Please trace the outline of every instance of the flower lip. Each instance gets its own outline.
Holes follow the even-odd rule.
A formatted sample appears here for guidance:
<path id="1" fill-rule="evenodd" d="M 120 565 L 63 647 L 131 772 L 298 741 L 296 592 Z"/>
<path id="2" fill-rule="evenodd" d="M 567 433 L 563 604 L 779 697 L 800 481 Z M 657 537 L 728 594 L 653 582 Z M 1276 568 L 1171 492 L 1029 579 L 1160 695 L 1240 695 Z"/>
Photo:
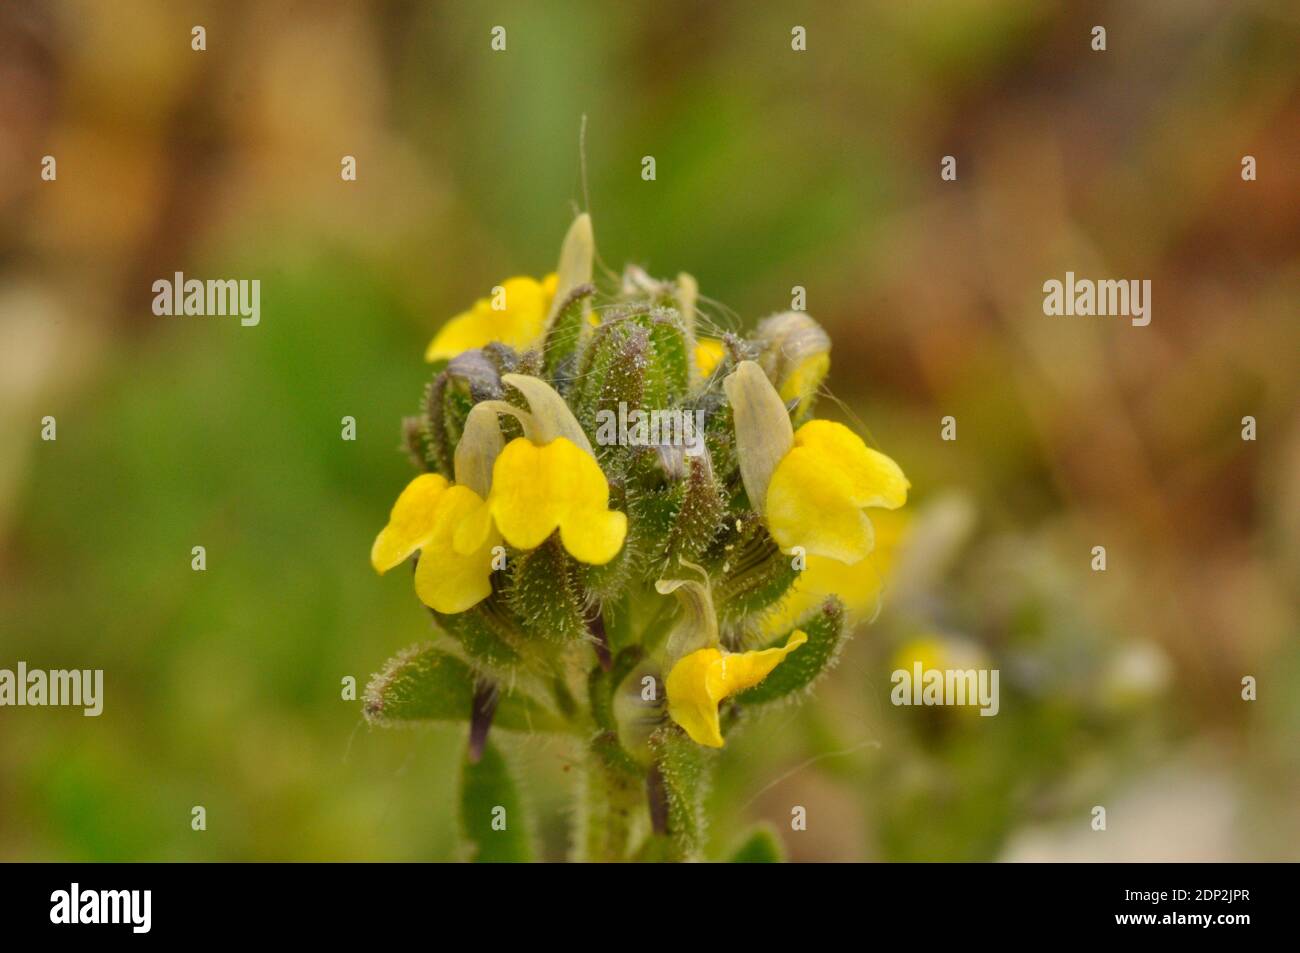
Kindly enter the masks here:
<path id="1" fill-rule="evenodd" d="M 697 650 L 684 657 L 674 665 L 665 682 L 670 717 L 698 744 L 718 748 L 723 746 L 718 706 L 726 697 L 757 685 L 790 654 L 808 641 L 803 630 L 796 630 L 790 634 L 785 646 L 730 654 L 714 647 Z"/>
<path id="2" fill-rule="evenodd" d="M 499 286 L 498 296 L 479 298 L 470 309 L 450 319 L 437 333 L 426 350 L 425 359 L 429 362 L 455 358 L 465 352 L 499 342 L 521 351 L 531 346 L 543 335 L 548 313 L 555 295 L 558 279 L 554 273 L 539 281 L 528 276 L 518 276 L 507 279 Z"/>
<path id="3" fill-rule="evenodd" d="M 622 547 L 627 531 L 627 515 L 608 508 L 610 486 L 595 459 L 563 436 L 540 446 L 524 436 L 507 443 L 494 465 L 489 507 L 495 524 L 507 542 L 519 549 L 534 549 L 558 529 L 565 549 L 575 558 L 590 565 L 602 565 L 612 560 Z"/>
<path id="4" fill-rule="evenodd" d="M 378 573 L 383 574 L 404 561 L 427 543 L 433 536 L 440 503 L 450 483 L 439 474 L 426 473 L 416 477 L 405 487 L 392 508 L 388 523 L 375 539 L 371 552 L 372 565 Z"/>

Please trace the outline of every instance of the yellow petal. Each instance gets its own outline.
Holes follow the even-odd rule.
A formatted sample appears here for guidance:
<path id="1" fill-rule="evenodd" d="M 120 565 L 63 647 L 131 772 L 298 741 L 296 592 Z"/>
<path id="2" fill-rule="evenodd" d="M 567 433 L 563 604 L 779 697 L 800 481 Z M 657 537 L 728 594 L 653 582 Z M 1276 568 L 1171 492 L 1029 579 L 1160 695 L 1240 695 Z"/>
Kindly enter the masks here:
<path id="1" fill-rule="evenodd" d="M 563 545 L 576 559 L 595 566 L 608 562 L 621 549 L 626 535 L 626 516 L 621 512 L 608 510 L 609 489 L 607 480 L 593 457 L 562 436 L 540 447 L 525 438 L 516 438 L 507 445 L 495 462 L 489 505 L 497 528 L 513 547 L 532 550 L 559 528 Z"/>
<path id="2" fill-rule="evenodd" d="M 722 697 L 714 697 L 710 692 L 710 674 L 714 665 L 722 659 L 722 653 L 716 648 L 700 649 L 684 657 L 672 668 L 665 683 L 670 717 L 698 744 L 714 747 L 723 747 L 717 706 Z"/>
<path id="3" fill-rule="evenodd" d="M 842 424 L 825 420 L 815 420 L 802 425 L 795 434 L 795 447 L 805 447 L 815 453 L 829 465 L 834 466 L 844 473 L 853 487 L 855 504 L 859 506 L 895 509 L 905 504 L 910 484 L 896 462 L 886 455 L 866 446 L 859 436 Z"/>
<path id="4" fill-rule="evenodd" d="M 614 510 L 594 510 L 585 516 L 563 520 L 560 525 L 561 541 L 565 548 L 576 560 L 591 565 L 604 565 L 614 558 L 622 547 L 627 531 L 627 519 L 624 513 Z"/>
<path id="5" fill-rule="evenodd" d="M 559 276 L 555 273 L 551 273 L 542 279 L 541 284 L 544 295 L 549 299 L 554 299 L 558 286 Z"/>
<path id="6" fill-rule="evenodd" d="M 794 400 L 806 401 L 819 386 L 828 373 L 830 365 L 830 357 L 828 353 L 818 353 L 806 358 L 793 368 L 778 391 L 783 400 L 787 402 Z"/>
<path id="7" fill-rule="evenodd" d="M 797 546 L 803 547 L 807 554 L 826 556 L 849 564 L 867 557 L 872 548 L 872 527 L 862 508 L 855 503 L 853 486 L 844 473 L 807 448 L 795 446 L 779 463 L 768 486 L 765 522 L 774 540 L 787 552 Z"/>
<path id="8" fill-rule="evenodd" d="M 467 487 L 453 486 L 446 491 L 438 508 L 433 535 L 421 551 L 415 574 L 415 589 L 422 602 L 441 613 L 452 614 L 467 610 L 491 594 L 492 548 L 500 543 L 500 537 L 491 531 L 485 502 Z M 460 547 L 465 526 L 487 527 L 478 539 L 477 548 Z"/>
<path id="9" fill-rule="evenodd" d="M 457 502 L 455 513 L 455 522 L 452 526 L 451 544 L 455 552 L 460 555 L 469 555 L 480 551 L 486 539 L 494 533 L 490 509 L 486 501 L 474 494 L 472 502 L 466 499 L 464 503 Z M 453 487 L 452 490 L 468 488 Z M 450 508 L 450 502 L 443 507 Z M 447 496 L 452 497 L 450 489 Z"/>
<path id="10" fill-rule="evenodd" d="M 503 307 L 499 310 L 493 309 L 494 297 L 479 299 L 471 309 L 453 318 L 443 326 L 427 348 L 425 358 L 429 361 L 452 358 L 465 351 L 486 346 L 493 342 L 500 342 L 518 350 L 526 349 L 534 345 L 541 336 L 556 287 L 556 277 L 552 274 L 539 282 L 529 277 L 513 277 L 501 283 Z"/>
<path id="11" fill-rule="evenodd" d="M 382 574 L 402 562 L 427 542 L 434 533 L 439 504 L 449 482 L 439 474 L 422 474 L 411 481 L 399 496 L 392 509 L 388 523 L 378 535 L 372 547 L 371 560 L 376 571 Z"/>
<path id="12" fill-rule="evenodd" d="M 808 555 L 805 566 L 779 605 L 762 619 L 761 631 L 770 638 L 789 631 L 810 612 L 822 605 L 829 596 L 837 596 L 843 604 L 850 624 L 872 617 L 877 611 L 881 591 L 894 566 L 907 522 L 902 513 L 886 511 L 873 515 L 874 547 L 869 556 L 852 564 L 822 556 Z"/>
<path id="13" fill-rule="evenodd" d="M 723 747 L 723 740 L 720 729 L 718 705 L 724 698 L 758 684 L 790 653 L 807 641 L 805 632 L 797 630 L 791 634 L 784 647 L 737 653 L 725 653 L 716 648 L 701 649 L 682 658 L 671 670 L 665 682 L 670 717 L 698 744 L 713 747 Z"/>
<path id="14" fill-rule="evenodd" d="M 701 377 L 708 377 L 722 360 L 726 352 L 725 344 L 721 340 L 709 338 L 702 338 L 697 341 L 694 351 L 696 365 Z"/>
<path id="15" fill-rule="evenodd" d="M 861 508 L 868 507 L 895 508 L 904 504 L 910 484 L 894 460 L 866 446 L 851 430 L 837 423 L 819 420 L 807 423 L 795 433 L 793 448 L 781 459 L 769 482 L 764 516 L 770 532 L 779 545 L 787 551 L 799 545 L 810 555 L 820 555 L 852 564 L 866 557 L 873 548 L 872 525 Z"/>

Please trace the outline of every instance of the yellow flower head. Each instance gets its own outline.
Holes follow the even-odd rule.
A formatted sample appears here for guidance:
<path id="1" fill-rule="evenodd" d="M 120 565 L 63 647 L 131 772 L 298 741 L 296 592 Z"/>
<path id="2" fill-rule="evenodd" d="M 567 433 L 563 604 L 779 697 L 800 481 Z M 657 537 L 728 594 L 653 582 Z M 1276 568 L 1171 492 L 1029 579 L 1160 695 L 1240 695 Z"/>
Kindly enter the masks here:
<path id="1" fill-rule="evenodd" d="M 518 350 L 524 350 L 536 344 L 542 335 L 558 283 L 557 274 L 551 274 L 539 281 L 529 277 L 513 277 L 503 282 L 492 297 L 479 299 L 470 309 L 454 317 L 443 326 L 428 346 L 425 356 L 426 362 L 453 358 L 465 351 L 500 342 Z"/>
<path id="2" fill-rule="evenodd" d="M 807 641 L 807 634 L 797 629 L 791 634 L 784 647 L 736 653 L 726 653 L 715 647 L 700 649 L 681 658 L 672 668 L 665 682 L 670 717 L 698 744 L 716 748 L 724 745 L 720 727 L 718 705 L 726 697 L 757 685 L 789 654 Z"/>

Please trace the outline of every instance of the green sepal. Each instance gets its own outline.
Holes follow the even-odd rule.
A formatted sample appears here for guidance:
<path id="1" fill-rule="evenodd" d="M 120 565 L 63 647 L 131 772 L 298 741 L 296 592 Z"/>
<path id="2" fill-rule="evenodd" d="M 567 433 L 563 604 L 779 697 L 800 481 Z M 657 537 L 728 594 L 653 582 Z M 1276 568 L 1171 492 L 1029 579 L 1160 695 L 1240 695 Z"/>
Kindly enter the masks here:
<path id="1" fill-rule="evenodd" d="M 413 467 L 420 472 L 432 472 L 435 468 L 431 458 L 431 446 L 429 440 L 429 430 L 425 415 L 406 416 L 402 420 L 402 445 Z"/>
<path id="2" fill-rule="evenodd" d="M 783 863 L 786 858 L 783 846 L 775 829 L 770 824 L 762 823 L 750 829 L 738 846 L 726 860 L 730 863 Z"/>
<path id="3" fill-rule="evenodd" d="M 618 553 L 608 562 L 602 565 L 581 565 L 582 580 L 586 590 L 597 602 L 604 604 L 624 597 L 634 573 L 642 560 L 644 547 L 644 531 L 632 509 L 633 504 L 626 494 L 624 480 L 611 477 L 609 508 L 628 512 L 628 535 Z M 611 633 L 611 645 L 615 645 L 615 636 Z"/>
<path id="4" fill-rule="evenodd" d="M 575 390 L 574 407 L 577 418 L 586 432 L 596 436 L 596 452 L 604 468 L 628 456 L 628 448 L 602 440 L 599 424 L 602 410 L 618 415 L 620 404 L 624 405 L 627 412 L 644 407 L 663 407 L 662 398 L 656 399 L 649 374 L 654 353 L 649 330 L 635 319 L 624 318 L 605 322 L 597 329 L 584 356 L 584 366 Z"/>
<path id="5" fill-rule="evenodd" d="M 776 604 L 788 591 L 799 576 L 793 558 L 783 553 L 759 520 L 751 518 L 727 526 L 709 553 L 709 568 L 715 579 L 714 597 L 724 623 L 735 623 L 751 617 Z"/>
<path id="6" fill-rule="evenodd" d="M 523 623 L 525 631 L 536 634 L 552 642 L 567 643 L 585 637 L 586 631 L 585 596 L 576 563 L 565 553 L 556 534 L 535 549 L 522 553 L 515 558 L 510 585 L 505 592 L 512 611 Z"/>
<path id="7" fill-rule="evenodd" d="M 648 324 L 653 351 L 652 374 L 660 382 L 652 390 L 663 395 L 665 408 L 678 402 L 685 396 L 689 388 L 693 357 L 690 347 L 686 329 L 676 311 L 669 309 L 656 309 L 649 317 Z"/>
<path id="8" fill-rule="evenodd" d="M 530 822 L 522 795 L 500 750 L 489 739 L 478 762 L 473 764 L 467 757 L 463 762 L 460 804 L 460 825 L 470 858 L 475 863 L 515 862 L 531 862 L 535 856 Z"/>
<path id="9" fill-rule="evenodd" d="M 806 633 L 807 641 L 789 655 L 759 684 L 737 695 L 737 702 L 744 705 L 763 704 L 787 698 L 805 690 L 832 666 L 845 639 L 846 632 L 844 604 L 836 597 L 831 596 L 817 609 L 805 616 L 796 627 Z M 783 646 L 790 635 L 786 633 L 763 648 Z"/>
<path id="10" fill-rule="evenodd" d="M 680 483 L 679 501 L 669 533 L 665 556 L 670 562 L 683 560 L 697 561 L 719 534 L 725 512 L 725 501 L 721 490 L 713 476 L 708 456 L 685 457 L 686 475 Z"/>
<path id="11" fill-rule="evenodd" d="M 561 306 L 546 336 L 544 344 L 544 358 L 546 370 L 553 375 L 560 364 L 576 354 L 582 337 L 587 331 L 586 321 L 587 303 L 595 290 L 595 286 L 589 283 L 575 287 Z"/>

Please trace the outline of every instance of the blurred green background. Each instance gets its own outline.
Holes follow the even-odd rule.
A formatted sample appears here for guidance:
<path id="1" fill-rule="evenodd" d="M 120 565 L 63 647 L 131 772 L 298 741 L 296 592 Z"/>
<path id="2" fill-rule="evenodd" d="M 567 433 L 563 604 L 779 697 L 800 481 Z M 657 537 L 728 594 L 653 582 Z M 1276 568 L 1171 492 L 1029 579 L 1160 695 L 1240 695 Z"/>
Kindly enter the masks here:
<path id="1" fill-rule="evenodd" d="M 881 616 L 860 632 L 811 704 L 771 714 L 727 746 L 709 808 L 716 855 L 756 819 L 772 820 L 794 860 L 1300 859 L 1300 450 L 1296 358 L 1300 335 L 1300 14 L 1291 2 L 1025 2 L 946 0 L 918 3 L 123 3 L 4 3 L 0 25 L 0 667 L 105 669 L 105 711 L 0 708 L 0 860 L 454 859 L 455 793 L 463 731 L 371 731 L 339 690 L 344 675 L 362 683 L 396 650 L 429 636 L 429 618 L 402 579 L 374 576 L 368 548 L 410 470 L 398 448 L 400 416 L 413 411 L 427 377 L 421 351 L 438 325 L 508 275 L 548 272 L 575 207 L 590 209 L 603 262 L 697 276 L 713 321 L 737 329 L 788 305 L 795 284 L 836 341 L 824 414 L 852 421 L 903 465 L 914 485 L 909 522 Z M 889 673 L 916 648 L 979 655 L 1002 672 L 1000 715 L 891 707 Z M 1153 323 L 1043 317 L 1041 283 L 1064 273 L 1153 280 Z M 564 855 L 575 751 L 540 736 L 505 740 L 529 791 L 547 857 Z M 262 280 L 262 322 L 153 316 L 150 284 L 174 273 Z M 943 155 L 958 157 L 958 181 L 939 181 Z M 341 156 L 357 156 L 358 181 L 340 181 Z M 1088 48 L 1093 24 L 1107 26 L 1108 51 Z M 1108 831 L 1090 830 L 1092 805 L 1108 807 Z M 1259 181 L 1240 180 L 1244 154 L 1258 158 Z M 57 417 L 58 441 L 40 441 L 42 416 Z M 208 571 L 190 571 L 192 546 L 207 547 Z M 207 52 L 190 50 L 192 25 L 206 26 Z M 58 159 L 57 182 L 39 179 L 44 154 Z M 191 831 L 191 806 L 207 807 L 208 830 Z M 790 50 L 792 26 L 807 27 L 807 52 Z M 1089 569 L 1094 545 L 1107 546 L 1107 572 Z M 1258 701 L 1241 700 L 1242 676 L 1258 678 Z M 359 422 L 355 443 L 339 439 L 344 414 Z M 808 830 L 789 829 L 793 805 L 807 808 Z M 496 24 L 507 27 L 507 52 L 488 48 Z M 957 418 L 958 440 L 939 440 L 943 416 Z M 1258 419 L 1258 441 L 1240 439 L 1244 415 Z M 656 157 L 657 181 L 641 180 L 641 156 Z M 585 194 L 578 128 L 587 115 Z"/>

